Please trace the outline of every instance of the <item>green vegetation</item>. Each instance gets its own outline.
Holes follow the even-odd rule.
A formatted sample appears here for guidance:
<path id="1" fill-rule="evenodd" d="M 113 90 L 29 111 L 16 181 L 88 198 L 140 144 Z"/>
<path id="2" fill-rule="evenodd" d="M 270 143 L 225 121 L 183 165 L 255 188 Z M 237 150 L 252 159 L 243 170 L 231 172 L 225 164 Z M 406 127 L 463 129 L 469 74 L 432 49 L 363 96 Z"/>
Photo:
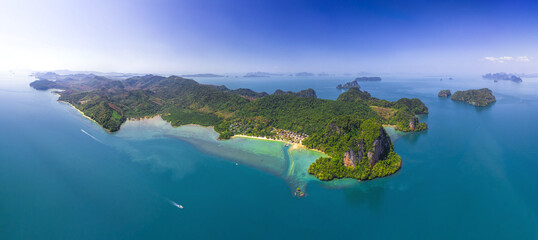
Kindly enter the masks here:
<path id="1" fill-rule="evenodd" d="M 359 165 L 355 167 L 348 167 L 344 165 L 343 161 L 333 158 L 319 158 L 309 167 L 308 172 L 323 181 L 329 181 L 334 179 L 351 178 L 362 180 L 369 180 L 380 177 L 388 176 L 393 174 L 401 168 L 401 159 L 393 150 L 386 159 L 378 162 L 372 168 L 367 161 L 361 161 Z"/>
<path id="2" fill-rule="evenodd" d="M 443 97 L 447 98 L 447 97 L 451 96 L 451 91 L 449 90 L 441 90 L 438 94 L 439 97 Z"/>
<path id="3" fill-rule="evenodd" d="M 380 123 L 374 119 L 363 120 L 349 116 L 343 116 L 337 118 L 329 123 L 324 131 L 316 133 L 303 141 L 305 146 L 322 150 L 332 158 L 320 158 L 309 167 L 309 173 L 315 176 L 321 180 L 331 180 L 335 178 L 352 178 L 364 180 L 389 175 L 397 171 L 401 165 L 401 160 L 399 156 L 394 153 L 392 144 L 388 136 Z M 343 161 L 346 157 L 349 161 Z"/>
<path id="4" fill-rule="evenodd" d="M 428 114 L 428 109 L 420 99 L 416 98 L 411 99 L 403 98 L 399 99 L 398 101 L 392 102 L 375 98 L 371 96 L 368 92 L 362 91 L 358 88 L 352 87 L 347 92 L 343 93 L 338 97 L 337 101 L 360 103 L 369 105 L 381 118 L 381 123 L 395 126 L 397 130 L 406 132 L 411 131 L 420 131 L 428 129 L 426 123 L 419 123 L 418 119 L 415 115 Z"/>
<path id="5" fill-rule="evenodd" d="M 495 96 L 493 95 L 491 90 L 486 88 L 482 88 L 482 89 L 471 90 L 461 91 L 457 91 L 452 95 L 451 99 L 457 101 L 462 101 L 475 106 L 487 106 L 487 105 L 496 101 Z"/>
<path id="6" fill-rule="evenodd" d="M 317 99 L 314 89 L 309 89 L 298 92 L 288 92 L 277 90 L 274 94 L 258 93 L 248 89 L 231 90 L 223 86 L 202 85 L 195 81 L 174 76 L 168 77 L 149 75 L 129 78 L 121 81 L 111 80 L 99 76 L 82 74 L 67 78 L 56 74 L 56 82 L 43 79 L 33 82 L 32 86 L 41 89 L 51 86 L 66 90 L 61 92 L 59 100 L 68 102 L 111 132 L 118 131 L 127 118 L 138 118 L 159 115 L 174 126 L 193 124 L 212 126 L 219 134 L 219 139 L 229 139 L 235 134 L 262 136 L 296 142 L 301 142 L 309 148 L 321 150 L 327 154 L 330 158 L 319 158 L 310 168 L 308 172 L 323 180 L 346 177 L 360 179 L 371 179 L 392 174 L 400 168 L 401 162 L 400 158 L 393 150 L 392 142 L 381 125 L 386 124 L 395 125 L 399 131 L 418 131 L 427 129 L 426 123 L 420 123 L 415 115 L 428 113 L 428 108 L 418 99 L 402 99 L 392 102 L 375 98 L 357 88 L 352 88 L 339 96 L 338 100 Z"/>
<path id="7" fill-rule="evenodd" d="M 163 119 L 170 122 L 174 126 L 179 126 L 189 124 L 197 124 L 203 126 L 214 126 L 220 123 L 222 119 L 214 114 L 199 112 L 187 109 L 172 109 L 169 114 L 162 115 Z"/>

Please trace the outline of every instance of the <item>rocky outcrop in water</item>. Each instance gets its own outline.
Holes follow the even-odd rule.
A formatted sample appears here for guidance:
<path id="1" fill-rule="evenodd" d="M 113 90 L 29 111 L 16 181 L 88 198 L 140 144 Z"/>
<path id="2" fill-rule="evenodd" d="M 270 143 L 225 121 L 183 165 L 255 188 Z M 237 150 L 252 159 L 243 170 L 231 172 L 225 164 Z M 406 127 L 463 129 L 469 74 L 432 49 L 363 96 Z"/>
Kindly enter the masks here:
<path id="1" fill-rule="evenodd" d="M 452 100 L 458 101 L 462 101 L 475 106 L 487 106 L 487 105 L 496 101 L 496 99 L 491 90 L 487 88 L 483 88 L 481 89 L 475 89 L 463 91 L 456 91 L 451 97 Z"/>
<path id="2" fill-rule="evenodd" d="M 343 84 L 340 84 L 335 88 L 340 89 L 360 88 L 358 82 L 368 82 L 377 81 L 381 81 L 381 78 L 379 77 L 359 77 L 354 80 L 355 81 L 348 82 L 342 85 Z"/>
<path id="3" fill-rule="evenodd" d="M 444 97 L 446 98 L 452 95 L 450 90 L 442 90 L 438 93 L 438 97 Z"/>
<path id="4" fill-rule="evenodd" d="M 345 85 L 340 84 L 335 88 L 339 89 L 346 89 L 355 88 L 360 89 L 360 86 L 356 80 L 350 82 L 343 84 Z"/>

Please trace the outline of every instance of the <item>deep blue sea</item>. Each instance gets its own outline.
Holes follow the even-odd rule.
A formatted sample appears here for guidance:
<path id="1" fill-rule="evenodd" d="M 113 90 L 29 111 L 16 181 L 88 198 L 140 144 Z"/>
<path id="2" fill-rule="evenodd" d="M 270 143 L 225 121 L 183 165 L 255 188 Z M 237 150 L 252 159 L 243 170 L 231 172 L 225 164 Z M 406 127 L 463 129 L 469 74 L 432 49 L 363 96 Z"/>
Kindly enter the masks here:
<path id="1" fill-rule="evenodd" d="M 380 82 L 361 83 L 361 87 L 376 97 L 393 100 L 403 97 L 418 97 L 430 108 L 430 114 L 422 118 L 431 128 L 423 133 L 400 135 L 394 142 L 396 152 L 402 156 L 403 168 L 393 176 L 366 182 L 344 181 L 339 184 L 325 184 L 301 175 L 301 161 L 315 158 L 315 154 L 305 151 L 287 155 L 282 143 L 247 139 L 236 139 L 230 142 L 219 142 L 213 139 L 211 130 L 192 127 L 173 129 L 161 121 L 133 122 L 115 134 L 109 134 L 65 103 L 56 102 L 57 96 L 46 91 L 35 91 L 27 85 L 34 80 L 26 74 L 2 74 L 0 81 L 0 239 L 339 239 L 538 239 L 538 79 L 524 79 L 523 83 L 493 82 L 470 76 L 440 81 L 438 77 L 386 77 Z M 268 78 L 199 78 L 200 83 L 223 84 L 231 88 L 251 88 L 257 91 L 315 89 L 320 98 L 335 99 L 341 92 L 334 87 L 338 84 L 350 81 L 352 77 L 272 77 Z M 460 90 L 483 87 L 492 89 L 498 101 L 484 109 L 436 97 L 441 89 Z M 292 190 L 299 183 L 309 193 L 303 198 L 293 197 Z M 296 163 L 292 172 L 288 164 L 293 157 Z M 172 202 L 184 205 L 183 209 L 176 208 Z"/>

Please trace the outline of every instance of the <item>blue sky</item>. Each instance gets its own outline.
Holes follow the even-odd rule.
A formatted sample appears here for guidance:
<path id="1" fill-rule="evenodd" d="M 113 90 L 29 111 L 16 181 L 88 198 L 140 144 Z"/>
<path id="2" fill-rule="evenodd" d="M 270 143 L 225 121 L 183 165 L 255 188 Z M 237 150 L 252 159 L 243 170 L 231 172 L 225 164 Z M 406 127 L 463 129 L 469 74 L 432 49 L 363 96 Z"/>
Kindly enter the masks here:
<path id="1" fill-rule="evenodd" d="M 295 1 L 230 0 L 130 1 L 25 1 L 3 1 L 0 5 L 0 69 L 64 69 L 129 72 L 186 73 L 210 72 L 217 73 L 237 73 L 255 71 L 284 72 L 297 72 L 301 71 L 339 73 L 373 72 L 378 73 L 458 74 L 463 73 L 478 74 L 491 71 L 538 73 L 538 4 L 534 1 Z"/>

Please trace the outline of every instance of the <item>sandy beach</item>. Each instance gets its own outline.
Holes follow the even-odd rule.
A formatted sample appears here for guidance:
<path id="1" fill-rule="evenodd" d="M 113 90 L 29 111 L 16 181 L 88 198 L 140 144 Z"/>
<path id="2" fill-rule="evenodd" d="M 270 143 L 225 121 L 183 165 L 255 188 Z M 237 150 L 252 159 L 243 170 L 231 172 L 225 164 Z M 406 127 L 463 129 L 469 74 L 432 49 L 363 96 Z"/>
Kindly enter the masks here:
<path id="1" fill-rule="evenodd" d="M 247 138 L 259 140 L 272 141 L 281 142 L 285 143 L 290 144 L 290 148 L 289 149 L 290 151 L 295 150 L 303 149 L 315 151 L 319 152 L 323 154 L 328 155 L 320 150 L 307 148 L 307 147 L 300 143 L 295 143 L 283 140 L 273 139 L 265 137 L 260 137 L 244 135 L 235 135 L 230 138 L 240 137 L 241 138 Z"/>

